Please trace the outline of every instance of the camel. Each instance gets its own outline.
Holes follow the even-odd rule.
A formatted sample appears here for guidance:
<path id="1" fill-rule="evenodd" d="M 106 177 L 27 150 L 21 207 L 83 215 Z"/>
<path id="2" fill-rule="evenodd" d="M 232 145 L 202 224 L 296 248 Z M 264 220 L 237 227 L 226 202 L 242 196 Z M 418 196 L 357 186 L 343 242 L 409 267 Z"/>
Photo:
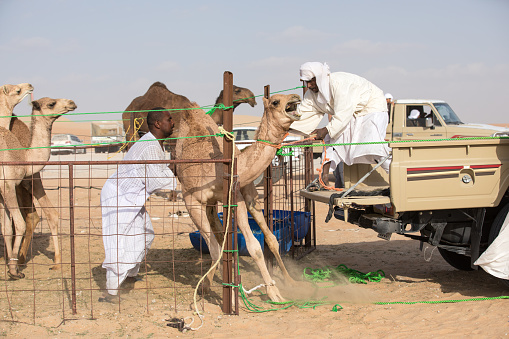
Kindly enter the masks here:
<path id="1" fill-rule="evenodd" d="M 258 194 L 253 182 L 267 167 L 274 157 L 277 150 L 264 143 L 256 143 L 240 152 L 236 149 L 235 157 L 237 162 L 239 189 L 237 193 L 237 222 L 245 238 L 248 251 L 260 270 L 270 299 L 276 301 L 284 301 L 278 289 L 273 282 L 265 264 L 261 247 L 251 231 L 248 221 L 247 212 L 251 213 L 263 232 L 267 243 L 282 271 L 286 282 L 294 284 L 293 280 L 289 275 L 280 256 L 277 239 L 270 231 L 264 219 L 260 205 L 257 200 Z M 217 214 L 217 204 L 223 201 L 223 164 L 206 163 L 202 164 L 186 163 L 178 163 L 175 168 L 182 186 L 183 198 L 190 216 L 207 243 L 214 263 L 219 258 L 221 250 L 219 243 L 223 241 L 222 225 Z M 255 139 L 266 140 L 274 144 L 281 144 L 292 122 L 300 118 L 296 110 L 300 97 L 294 94 L 286 95 L 277 94 L 267 99 L 263 98 L 264 113 Z M 218 137 L 205 137 L 203 138 L 183 138 L 177 140 L 175 152 L 177 160 L 208 158 L 223 159 L 223 140 Z M 177 116 L 176 123 L 179 137 L 210 135 L 220 132 L 212 118 L 206 115 L 200 110 L 186 110 Z M 210 270 L 203 287 L 208 290 L 216 270 Z M 215 237 L 211 237 L 212 231 Z"/>
<path id="2" fill-rule="evenodd" d="M 139 139 L 138 135 L 133 133 L 129 128 L 130 124 L 131 111 L 146 110 L 156 107 L 162 107 L 170 109 L 177 109 L 194 107 L 189 99 L 184 96 L 176 94 L 168 90 L 166 86 L 160 82 L 154 82 L 149 88 L 145 94 L 134 99 L 122 115 L 123 122 L 126 133 L 126 140 L 130 140 L 135 141 Z M 240 87 L 234 86 L 234 93 L 233 97 L 234 105 L 234 109 L 243 103 L 248 103 L 253 107 L 257 104 L 253 93 L 248 89 Z M 148 132 L 148 127 L 145 121 L 148 112 L 134 112 L 134 118 L 142 118 L 142 123 L 139 131 L 144 132 Z M 218 109 L 212 115 L 216 124 L 222 124 L 223 120 L 223 111 Z M 216 100 L 216 104 L 223 102 L 223 92 L 222 90 Z M 145 108 L 138 108 L 140 107 L 147 107 Z"/>
<path id="3" fill-rule="evenodd" d="M 32 111 L 30 135 L 30 149 L 25 149 L 13 132 L 0 127 L 0 149 L 5 149 L 0 154 L 0 161 L 5 163 L 17 161 L 47 161 L 50 157 L 50 147 L 38 148 L 42 146 L 50 145 L 51 129 L 53 122 L 61 115 L 73 110 L 78 106 L 71 100 L 63 99 L 42 98 L 32 102 Z M 20 279 L 24 277 L 23 273 L 18 271 L 18 255 L 22 238 L 26 229 L 26 224 L 20 211 L 16 194 L 16 186 L 22 184 L 27 191 L 33 191 L 29 180 L 23 180 L 40 172 L 45 165 L 12 166 L 5 164 L 0 173 L 0 199 L 0 206 L 3 212 L 2 221 L 2 230 L 7 251 L 8 264 L 9 268 L 8 273 L 11 279 Z M 60 252 L 58 248 L 56 222 L 50 222 L 51 231 L 54 239 L 56 254 Z M 38 197 L 35 188 L 39 180 L 34 180 L 34 195 Z M 46 205 L 49 200 L 45 201 L 41 196 L 41 206 Z M 15 223 L 14 236 L 11 220 Z"/>
<path id="4" fill-rule="evenodd" d="M 22 83 L 17 85 L 11 85 L 7 84 L 2 86 L 0 92 L 0 127 L 3 127 L 5 129 L 9 129 L 9 128 L 14 107 L 25 98 L 25 97 L 33 92 L 33 85 L 26 83 Z"/>

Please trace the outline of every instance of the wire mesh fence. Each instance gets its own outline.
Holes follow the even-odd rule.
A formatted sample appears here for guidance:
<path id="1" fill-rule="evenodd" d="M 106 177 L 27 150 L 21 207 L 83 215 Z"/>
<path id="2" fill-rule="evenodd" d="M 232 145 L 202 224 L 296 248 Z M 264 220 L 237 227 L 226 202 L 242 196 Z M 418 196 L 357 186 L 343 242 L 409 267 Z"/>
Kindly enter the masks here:
<path id="1" fill-rule="evenodd" d="M 85 154 L 55 154 L 40 173 L 42 185 L 51 205 L 48 209 L 58 212 L 57 224 L 58 235 L 52 236 L 50 228 L 51 216 L 41 209 L 41 203 L 34 199 L 36 211 L 40 218 L 27 251 L 26 262 L 18 266 L 26 278 L 17 280 L 9 279 L 7 260 L 4 265 L 0 280 L 0 320 L 33 323 L 50 318 L 62 321 L 78 318 L 99 319 L 103 313 L 114 308 L 120 312 L 135 315 L 158 311 L 177 313 L 188 312 L 193 301 L 194 289 L 197 283 L 210 267 L 212 260 L 198 234 L 183 199 L 180 182 L 175 190 L 163 190 L 151 195 L 145 203 L 145 208 L 150 216 L 154 231 L 154 242 L 141 263 L 138 279 L 129 278 L 121 285 L 119 296 L 113 303 L 100 301 L 106 288 L 106 271 L 102 266 L 105 257 L 102 224 L 101 191 L 105 182 L 117 170 L 124 153 L 108 154 L 87 151 Z M 303 255 L 314 248 L 315 244 L 312 205 L 299 196 L 298 190 L 304 188 L 312 170 L 312 156 L 304 152 L 300 155 L 280 157 L 273 170 L 279 173 L 272 190 L 274 227 L 280 246 L 280 254 L 295 257 Z M 204 300 L 218 305 L 222 303 L 222 281 L 220 273 L 216 273 L 211 288 L 200 301 L 200 308 L 205 306 Z M 61 253 L 61 264 L 55 265 L 55 237 Z M 261 202 L 268 197 L 262 184 L 257 188 Z M 241 267 L 251 270 L 256 269 L 247 256 Z M 247 250 L 237 236 L 240 255 L 247 255 Z M 208 173 L 197 171 L 196 179 L 206 181 Z M 24 212 L 30 212 L 30 206 L 19 205 Z M 8 256 L 4 240 L 4 260 Z M 2 185 L 9 184 L 5 179 Z M 195 161 L 199 167 L 201 161 Z M 4 166 L 17 165 L 13 163 Z"/>

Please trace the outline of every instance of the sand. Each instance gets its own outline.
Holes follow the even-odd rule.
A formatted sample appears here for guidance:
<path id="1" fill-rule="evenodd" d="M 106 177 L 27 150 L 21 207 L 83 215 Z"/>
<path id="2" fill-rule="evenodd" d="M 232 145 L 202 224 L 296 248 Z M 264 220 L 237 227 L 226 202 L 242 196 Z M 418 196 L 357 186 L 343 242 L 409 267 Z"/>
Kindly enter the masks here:
<path id="1" fill-rule="evenodd" d="M 285 287 L 277 267 L 273 275 L 283 295 L 289 300 L 326 298 L 330 303 L 312 308 L 293 307 L 275 312 L 253 313 L 241 304 L 239 316 L 221 313 L 221 286 L 218 273 L 211 293 L 199 301 L 200 308 L 204 308 L 204 322 L 200 330 L 184 333 L 167 326 L 168 318 L 194 317 L 193 327 L 201 324 L 190 308 L 194 287 L 209 265 L 209 255 L 201 255 L 191 245 L 188 235 L 194 228 L 188 217 L 170 218 L 168 214 L 183 209 L 183 201 L 171 202 L 153 195 L 147 205 L 153 220 L 157 237 L 142 268 L 142 281 L 127 283 L 118 304 L 98 303 L 104 285 L 103 254 L 100 223 L 99 188 L 113 169 L 109 167 L 77 168 L 75 174 L 75 219 L 77 315 L 71 313 L 69 211 L 66 167 L 47 167 L 43 175 L 48 192 L 61 217 L 60 229 L 64 261 L 61 271 L 49 271 L 54 251 L 46 221 L 37 230 L 28 264 L 24 271 L 28 278 L 20 281 L 4 281 L 5 273 L 0 280 L 0 320 L 0 334 L 10 337 L 72 337 L 76 336 L 154 338 L 165 337 L 219 338 L 248 337 L 278 338 L 283 337 L 364 337 L 383 338 L 452 337 L 501 338 L 509 334 L 509 300 L 489 300 L 431 304 L 394 304 L 380 305 L 373 302 L 401 302 L 440 301 L 509 296 L 508 288 L 483 271 L 462 272 L 450 267 L 436 251 L 420 252 L 418 242 L 395 234 L 390 241 L 378 239 L 375 232 L 336 220 L 324 223 L 327 205 L 316 203 L 316 249 L 300 260 L 283 257 L 292 276 L 300 281 L 305 267 L 317 268 L 342 264 L 363 272 L 383 270 L 386 276 L 382 281 L 363 284 L 345 284 L 330 288 L 317 289 L 310 283 L 302 282 L 296 287 Z M 240 265 L 243 285 L 250 289 L 262 282 L 253 260 L 241 256 Z M 270 307 L 259 293 L 249 298 L 256 305 Z M 71 155 L 50 160 L 78 159 Z M 337 303 L 343 308 L 333 313 L 332 306 Z M 78 160 L 93 158 L 89 152 Z"/>

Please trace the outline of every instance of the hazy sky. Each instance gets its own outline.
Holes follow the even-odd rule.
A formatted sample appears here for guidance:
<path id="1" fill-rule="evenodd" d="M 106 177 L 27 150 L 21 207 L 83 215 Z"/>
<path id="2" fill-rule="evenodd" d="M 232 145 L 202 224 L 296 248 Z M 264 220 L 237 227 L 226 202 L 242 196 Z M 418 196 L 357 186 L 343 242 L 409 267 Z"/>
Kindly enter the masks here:
<path id="1" fill-rule="evenodd" d="M 505 103 L 509 94 L 509 0 L 441 0 L 413 1 L 409 0 L 303 1 L 140 1 L 0 0 L 0 84 L 32 83 L 35 88 L 34 97 L 72 98 L 78 105 L 77 113 L 123 111 L 135 97 L 143 94 L 154 81 L 162 81 L 173 92 L 184 95 L 203 106 L 213 104 L 222 87 L 223 71 L 233 71 L 235 85 L 249 88 L 257 95 L 263 94 L 263 86 L 270 83 L 272 92 L 300 86 L 298 66 L 307 61 L 327 62 L 333 71 L 345 71 L 363 76 L 396 98 L 442 99 L 448 102 L 464 122 L 507 123 L 509 110 Z M 260 99 L 254 109 L 244 104 L 235 113 L 261 116 L 263 108 Z M 71 119 L 118 119 L 120 114 L 75 116 Z M 14 111 L 18 114 L 29 114 L 29 106 L 22 102 Z"/>

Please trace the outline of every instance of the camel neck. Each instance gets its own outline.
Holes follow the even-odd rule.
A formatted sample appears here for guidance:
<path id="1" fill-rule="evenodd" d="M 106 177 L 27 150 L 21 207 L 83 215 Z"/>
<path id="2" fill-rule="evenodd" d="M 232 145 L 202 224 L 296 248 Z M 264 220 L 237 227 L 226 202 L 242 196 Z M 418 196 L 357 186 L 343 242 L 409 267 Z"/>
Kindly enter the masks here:
<path id="1" fill-rule="evenodd" d="M 30 140 L 30 148 L 26 150 L 26 155 L 24 159 L 34 161 L 48 161 L 50 157 L 50 148 L 46 147 L 40 148 L 42 146 L 49 146 L 51 143 L 51 129 L 53 120 L 40 116 L 32 115 L 30 130 L 31 137 Z M 27 171 L 27 175 L 31 175 L 40 171 L 45 165 L 37 165 L 35 166 L 28 166 Z"/>

